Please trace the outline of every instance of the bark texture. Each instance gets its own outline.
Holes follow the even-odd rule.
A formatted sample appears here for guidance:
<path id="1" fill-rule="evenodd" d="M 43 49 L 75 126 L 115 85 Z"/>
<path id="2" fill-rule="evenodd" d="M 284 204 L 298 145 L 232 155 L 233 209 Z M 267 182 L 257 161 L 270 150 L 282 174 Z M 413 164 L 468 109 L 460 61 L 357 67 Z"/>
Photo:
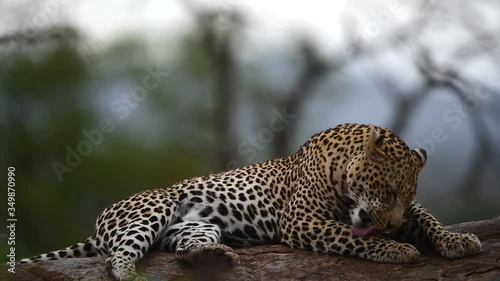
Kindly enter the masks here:
<path id="1" fill-rule="evenodd" d="M 429 280 L 500 280 L 500 216 L 493 219 L 459 224 L 447 227 L 450 231 L 475 233 L 481 239 L 483 250 L 479 255 L 455 260 L 440 257 L 432 253 L 423 254 L 419 262 L 412 264 L 384 264 L 367 261 L 355 258 L 321 254 L 300 250 L 290 249 L 284 246 L 278 245 L 259 246 L 236 249 L 241 259 L 241 264 L 232 269 L 222 269 L 215 266 L 209 266 L 193 268 L 176 260 L 174 255 L 169 253 L 155 252 L 150 253 L 138 263 L 138 271 L 149 280 L 201 280 L 206 281 L 218 280 L 241 281 L 269 280 L 273 281 L 304 280 Z M 0 274 L 0 280 L 61 280 L 112 280 L 106 272 L 103 258 L 80 258 L 17 266 L 15 274 L 8 273 L 5 265 Z"/>

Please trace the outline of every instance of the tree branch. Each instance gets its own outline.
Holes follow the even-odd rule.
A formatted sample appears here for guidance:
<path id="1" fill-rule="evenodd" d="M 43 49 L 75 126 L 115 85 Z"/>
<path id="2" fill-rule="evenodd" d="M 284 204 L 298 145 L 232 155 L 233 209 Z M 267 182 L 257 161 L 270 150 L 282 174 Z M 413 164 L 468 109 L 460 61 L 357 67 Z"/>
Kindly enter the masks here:
<path id="1" fill-rule="evenodd" d="M 232 269 L 221 271 L 212 268 L 196 269 L 176 261 L 174 254 L 158 252 L 149 253 L 138 265 L 139 271 L 150 280 L 226 280 L 230 281 L 263 280 L 285 281 L 292 280 L 408 280 L 500 280 L 500 216 L 490 220 L 470 222 L 447 227 L 449 231 L 475 233 L 481 239 L 483 248 L 482 252 L 476 256 L 453 260 L 433 255 L 425 255 L 415 264 L 385 264 L 366 261 L 357 258 L 320 254 L 308 251 L 292 249 L 279 245 L 249 247 L 236 249 L 241 261 L 239 265 Z M 21 265 L 16 268 L 16 274 L 7 273 L 4 265 L 0 273 L 0 280 L 26 280 L 111 280 L 105 272 L 104 258 L 82 258 L 43 262 L 35 264 Z"/>

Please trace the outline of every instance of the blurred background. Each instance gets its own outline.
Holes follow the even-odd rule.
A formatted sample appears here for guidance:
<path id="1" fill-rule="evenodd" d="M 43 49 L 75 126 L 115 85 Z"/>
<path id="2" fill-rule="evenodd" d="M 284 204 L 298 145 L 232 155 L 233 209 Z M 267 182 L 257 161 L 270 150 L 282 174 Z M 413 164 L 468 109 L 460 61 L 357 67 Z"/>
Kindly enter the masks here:
<path id="1" fill-rule="evenodd" d="M 96 216 L 109 204 L 145 189 L 168 186 L 182 179 L 225 170 L 295 152 L 312 134 L 344 122 L 371 123 L 386 126 L 403 138 L 410 147 L 424 147 L 430 155 L 427 166 L 420 176 L 417 199 L 445 224 L 490 218 L 500 214 L 500 47 L 500 3 L 493 1 L 320 1 L 173 0 L 75 1 L 60 0 L 8 1 L 0 1 L 0 141 L 4 171 L 11 165 L 16 168 L 16 246 L 18 258 L 60 248 L 82 240 L 91 235 Z M 0 229 L 1 250 L 6 250 L 7 229 Z M 2 196 L 2 216 L 6 213 L 6 196 Z"/>

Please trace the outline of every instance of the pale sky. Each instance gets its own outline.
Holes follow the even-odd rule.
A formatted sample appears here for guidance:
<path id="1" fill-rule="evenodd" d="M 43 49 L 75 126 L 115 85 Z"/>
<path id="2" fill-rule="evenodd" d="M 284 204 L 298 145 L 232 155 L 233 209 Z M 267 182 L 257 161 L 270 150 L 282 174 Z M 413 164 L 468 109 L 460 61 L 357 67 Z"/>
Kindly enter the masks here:
<path id="1" fill-rule="evenodd" d="M 411 20 L 415 5 L 402 4 L 398 1 L 349 1 L 345 0 L 331 1 L 314 0 L 306 1 L 222 0 L 200 0 L 189 2 L 223 14 L 229 10 L 239 10 L 244 12 L 247 17 L 247 27 L 244 34 L 248 43 L 257 48 L 290 43 L 289 36 L 306 36 L 317 42 L 319 47 L 328 54 L 330 50 L 338 48 L 346 25 L 358 24 L 357 32 L 365 33 L 367 40 L 393 28 L 396 24 Z M 0 1 L 0 32 L 17 29 L 27 30 L 32 26 L 41 28 L 65 22 L 69 22 L 94 40 L 103 43 L 125 36 L 130 33 L 139 34 L 152 41 L 182 33 L 190 28 L 193 19 L 183 4 L 188 0 L 169 0 L 165 1 L 153 0 L 100 1 L 96 0 L 81 1 L 55 0 L 37 1 L 19 0 L 14 2 L 10 1 Z"/>

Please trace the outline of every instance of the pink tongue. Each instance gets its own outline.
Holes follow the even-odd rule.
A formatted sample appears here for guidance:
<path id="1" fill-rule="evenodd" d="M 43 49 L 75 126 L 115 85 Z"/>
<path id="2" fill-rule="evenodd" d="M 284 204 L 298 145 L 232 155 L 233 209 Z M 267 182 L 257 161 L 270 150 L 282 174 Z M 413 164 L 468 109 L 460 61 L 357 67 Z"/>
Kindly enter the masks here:
<path id="1" fill-rule="evenodd" d="M 357 227 L 353 225 L 351 227 L 351 231 L 355 236 L 366 237 L 373 233 L 374 229 L 374 227 L 372 226 L 365 227 L 363 228 Z"/>

